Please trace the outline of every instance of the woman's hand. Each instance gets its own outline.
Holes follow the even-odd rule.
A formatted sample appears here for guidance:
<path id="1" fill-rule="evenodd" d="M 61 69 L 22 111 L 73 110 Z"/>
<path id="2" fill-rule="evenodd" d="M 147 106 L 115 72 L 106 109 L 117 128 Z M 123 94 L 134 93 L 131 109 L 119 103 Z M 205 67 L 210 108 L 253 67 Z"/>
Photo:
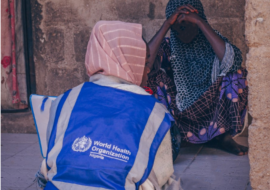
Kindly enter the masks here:
<path id="1" fill-rule="evenodd" d="M 155 59 L 157 55 L 158 50 L 163 39 L 168 31 L 171 27 L 176 21 L 179 16 L 180 15 L 182 14 L 187 15 L 191 13 L 198 13 L 198 12 L 195 8 L 190 5 L 184 5 L 179 7 L 178 7 L 172 15 L 165 21 L 160 29 L 150 41 L 148 44 L 150 52 L 149 63 L 149 68 L 152 69 Z"/>
<path id="2" fill-rule="evenodd" d="M 192 13 L 188 14 L 182 14 L 177 18 L 177 22 L 180 24 L 184 21 L 192 23 L 198 25 L 198 23 L 201 19 L 199 15 L 195 13 Z"/>
<path id="3" fill-rule="evenodd" d="M 168 18 L 166 22 L 171 26 L 174 24 L 179 17 L 179 15 L 181 15 L 180 18 L 183 15 L 188 15 L 192 13 L 198 13 L 197 9 L 196 9 L 190 5 L 185 5 L 178 7 L 172 15 Z"/>
<path id="4" fill-rule="evenodd" d="M 208 41 L 209 41 L 213 49 L 220 61 L 222 61 L 223 58 L 225 53 L 225 43 L 216 33 L 211 27 L 208 23 L 207 23 L 197 14 L 193 12 L 189 14 L 181 14 L 177 19 L 177 24 L 180 24 L 184 21 L 188 23 L 191 23 L 196 24 L 203 33 Z"/>

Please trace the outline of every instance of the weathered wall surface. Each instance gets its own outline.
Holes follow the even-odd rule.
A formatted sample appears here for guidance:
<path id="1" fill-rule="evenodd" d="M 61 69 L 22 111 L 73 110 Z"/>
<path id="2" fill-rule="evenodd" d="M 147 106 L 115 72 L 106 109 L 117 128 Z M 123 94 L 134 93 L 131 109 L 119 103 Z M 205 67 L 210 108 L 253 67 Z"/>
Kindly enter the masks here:
<path id="1" fill-rule="evenodd" d="M 36 133 L 36 129 L 34 125 L 33 117 L 31 111 L 27 112 L 15 113 L 1 113 L 1 132 L 4 133 Z"/>
<path id="2" fill-rule="evenodd" d="M 223 35 L 226 37 L 242 51 L 243 61 L 242 65 L 245 67 L 245 64 L 246 54 L 248 50 L 247 45 L 246 47 L 244 32 L 245 34 L 245 24 L 244 20 L 245 10 L 245 0 L 201 0 L 202 4 L 203 3 L 206 15 L 208 18 L 209 22 L 213 28 L 217 30 Z"/>
<path id="3" fill-rule="evenodd" d="M 76 1 L 70 0 L 56 0 L 52 1 L 46 0 L 32 0 L 33 25 L 34 43 L 34 58 L 36 71 L 37 93 L 49 95 L 59 95 L 68 89 L 88 80 L 85 69 L 84 62 L 85 53 L 91 30 L 95 23 L 100 20 L 120 20 L 130 22 L 138 22 L 144 24 L 144 35 L 149 39 L 163 22 L 164 14 L 164 8 L 168 0 L 163 0 L 153 3 L 149 0 L 130 1 L 120 0 L 108 0 L 104 1 L 96 0 L 80 0 Z"/>
<path id="4" fill-rule="evenodd" d="M 88 80 L 84 66 L 84 58 L 88 41 L 92 28 L 97 21 L 102 20 L 117 20 L 140 23 L 143 25 L 143 35 L 149 41 L 162 24 L 165 17 L 165 8 L 168 0 L 138 0 L 134 1 L 130 0 L 108 0 L 104 1 L 96 0 L 79 0 L 75 1 L 71 0 L 32 0 L 33 29 L 34 41 L 34 58 L 36 71 L 37 93 L 47 95 L 59 95 L 68 89 Z M 240 48 L 245 56 L 247 49 L 244 40 L 244 0 L 226 0 L 220 1 L 206 0 L 202 0 L 208 17 L 211 24 Z"/>
<path id="5" fill-rule="evenodd" d="M 263 190 L 270 189 L 270 74 L 270 10 L 270 0 L 247 0 L 246 5 L 246 39 L 249 50 L 247 57 L 247 68 L 249 72 L 248 78 L 249 88 L 249 105 L 250 113 L 253 118 L 252 124 L 249 128 L 249 148 L 250 146 L 249 156 L 251 169 L 250 174 L 251 185 L 254 190 Z"/>

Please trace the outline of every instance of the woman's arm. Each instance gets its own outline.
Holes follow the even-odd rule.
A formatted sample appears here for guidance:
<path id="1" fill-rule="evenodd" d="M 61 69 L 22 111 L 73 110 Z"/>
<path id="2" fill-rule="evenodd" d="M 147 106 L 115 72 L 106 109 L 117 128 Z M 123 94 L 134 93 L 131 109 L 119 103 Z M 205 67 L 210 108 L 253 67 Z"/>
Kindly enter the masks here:
<path id="1" fill-rule="evenodd" d="M 225 47 L 225 43 L 216 33 L 209 24 L 204 21 L 205 20 L 199 19 L 198 24 L 199 27 L 204 34 L 207 39 L 210 43 L 213 49 L 220 61 L 222 61 L 223 58 L 225 53 L 226 48 Z"/>
<path id="2" fill-rule="evenodd" d="M 180 23 L 183 21 L 185 21 L 197 24 L 198 26 L 205 36 L 210 43 L 215 53 L 220 61 L 222 61 L 223 58 L 225 53 L 225 43 L 216 33 L 208 23 L 207 23 L 200 17 L 196 14 L 195 13 L 191 13 L 189 14 L 183 14 L 179 16 L 178 21 Z"/>
<path id="3" fill-rule="evenodd" d="M 157 55 L 159 48 L 163 39 L 170 28 L 171 26 L 167 19 L 163 24 L 161 28 L 160 29 L 150 41 L 148 44 L 150 52 L 149 63 L 150 71 L 153 67 L 153 64 Z"/>
<path id="4" fill-rule="evenodd" d="M 150 41 L 148 44 L 150 50 L 149 65 L 150 69 L 152 69 L 153 64 L 157 55 L 159 48 L 163 39 L 170 28 L 175 22 L 179 16 L 179 15 L 184 14 L 188 14 L 191 12 L 197 12 L 197 10 L 191 6 L 189 5 L 185 5 L 176 9 L 176 10 L 172 15 L 172 16 L 165 21 L 162 26 L 152 39 Z"/>

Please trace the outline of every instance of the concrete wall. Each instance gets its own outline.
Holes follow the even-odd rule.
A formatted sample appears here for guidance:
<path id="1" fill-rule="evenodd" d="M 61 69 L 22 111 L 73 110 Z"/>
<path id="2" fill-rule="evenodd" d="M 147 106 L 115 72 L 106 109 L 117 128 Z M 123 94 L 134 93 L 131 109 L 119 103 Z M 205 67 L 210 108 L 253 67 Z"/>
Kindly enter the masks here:
<path id="1" fill-rule="evenodd" d="M 133 1 L 117 0 L 108 0 L 104 1 L 96 0 L 80 0 L 76 1 L 70 0 L 53 0 L 55 1 L 44 0 L 40 1 L 32 0 L 34 45 L 34 58 L 36 69 L 37 93 L 49 95 L 59 95 L 68 89 L 88 80 L 85 69 L 84 60 L 86 49 L 91 30 L 95 23 L 100 20 L 120 20 L 130 22 L 138 22 L 144 24 L 144 35 L 149 39 L 163 22 L 164 14 L 164 8 L 166 4 L 166 0 L 160 0 L 154 4 L 148 0 Z"/>
<path id="2" fill-rule="evenodd" d="M 245 64 L 246 54 L 248 51 L 248 47 L 246 46 L 245 39 L 245 22 L 244 18 L 245 12 L 245 0 L 201 0 L 202 4 L 203 3 L 206 15 L 208 18 L 209 22 L 213 28 L 217 30 L 223 35 L 226 37 L 242 51 L 243 61 L 242 65 L 245 67 Z"/>
<path id="3" fill-rule="evenodd" d="M 88 80 L 84 66 L 84 58 L 88 41 L 92 28 L 97 21 L 102 20 L 117 20 L 140 23 L 143 25 L 143 35 L 149 41 L 162 24 L 165 17 L 165 8 L 168 0 L 108 0 L 104 1 L 96 0 L 53 0 L 31 0 L 32 4 L 34 48 L 34 58 L 36 71 L 37 93 L 47 95 L 59 95 L 68 89 Z M 244 0 L 218 0 L 202 0 L 209 20 L 213 27 L 226 36 L 242 50 L 244 58 L 247 50 L 244 40 Z"/>
<path id="4" fill-rule="evenodd" d="M 254 190 L 263 190 L 270 189 L 270 82 L 270 28 L 270 0 L 247 0 L 246 7 L 246 36 L 247 44 L 249 48 L 249 52 L 247 56 L 247 68 L 249 72 L 248 78 L 249 88 L 249 111 L 253 119 L 251 126 L 249 128 L 249 145 L 250 149 L 249 154 L 250 165 L 251 169 L 250 174 L 251 185 Z"/>

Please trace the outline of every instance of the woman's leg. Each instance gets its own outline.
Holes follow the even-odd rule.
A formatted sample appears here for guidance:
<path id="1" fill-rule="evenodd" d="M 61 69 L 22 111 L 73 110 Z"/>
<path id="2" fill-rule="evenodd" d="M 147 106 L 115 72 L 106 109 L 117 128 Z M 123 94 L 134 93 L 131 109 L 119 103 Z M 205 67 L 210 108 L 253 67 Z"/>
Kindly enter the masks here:
<path id="1" fill-rule="evenodd" d="M 148 86 L 153 90 L 155 96 L 172 112 L 176 120 L 178 129 L 181 134 L 182 141 L 186 141 L 195 144 L 199 144 L 207 142 L 213 139 L 218 140 L 219 145 L 224 149 L 236 155 L 243 155 L 247 154 L 248 148 L 237 144 L 232 138 L 231 136 L 241 132 L 244 124 L 244 118 L 246 111 L 248 91 L 246 81 L 246 71 L 242 69 L 238 74 L 231 74 L 231 76 L 220 78 L 189 108 L 182 112 L 177 109 L 175 99 L 176 92 L 174 83 L 170 79 L 165 73 L 161 71 L 154 76 L 149 78 Z M 237 84 L 237 87 L 232 85 Z"/>
<path id="2" fill-rule="evenodd" d="M 240 145 L 234 141 L 231 134 L 236 134 L 236 132 L 240 132 L 242 129 L 243 124 L 244 126 L 244 118 L 246 114 L 247 100 L 248 90 L 246 78 L 247 74 L 247 71 L 243 69 L 239 69 L 237 72 L 230 74 L 223 78 L 223 81 L 221 87 L 221 94 L 220 96 L 221 98 L 229 100 L 230 104 L 228 112 L 230 112 L 231 123 L 233 124 L 239 122 L 237 123 L 241 123 L 232 127 L 231 133 L 227 132 L 226 133 L 216 137 L 216 139 L 220 143 L 221 147 L 230 152 L 237 155 L 246 155 L 248 152 L 248 147 L 247 147 Z M 238 121 L 241 120 L 240 122 Z"/>
<path id="3" fill-rule="evenodd" d="M 243 156 L 241 155 L 246 155 L 248 152 L 248 147 L 247 147 L 240 145 L 234 141 L 231 135 L 227 132 L 223 134 L 216 137 L 216 139 L 220 144 L 221 147 L 231 153 L 236 155 Z"/>

